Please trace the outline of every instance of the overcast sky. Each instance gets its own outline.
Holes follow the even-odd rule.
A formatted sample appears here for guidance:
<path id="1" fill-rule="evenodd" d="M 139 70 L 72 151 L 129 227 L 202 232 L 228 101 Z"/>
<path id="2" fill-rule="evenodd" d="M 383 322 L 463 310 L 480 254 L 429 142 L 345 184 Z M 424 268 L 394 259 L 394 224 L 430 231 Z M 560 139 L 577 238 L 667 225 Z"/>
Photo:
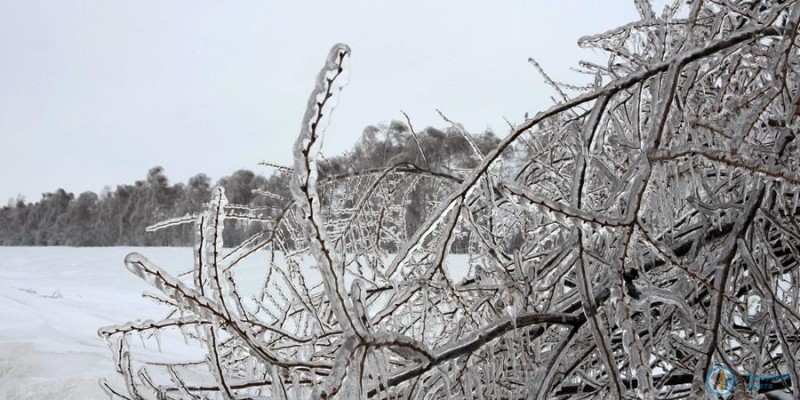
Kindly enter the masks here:
<path id="1" fill-rule="evenodd" d="M 532 55 L 556 79 L 588 81 L 569 70 L 581 58 L 597 57 L 575 45 L 580 36 L 603 31 L 638 18 L 632 0 L 405 1 L 258 1 L 138 0 L 132 1 L 84 0 L 62 1 L 0 0 L 0 204 L 20 193 L 32 202 L 58 187 L 76 193 L 142 180 L 150 167 L 161 164 L 172 182 L 184 181 L 201 171 L 216 179 L 243 167 L 268 175 L 271 171 L 256 164 L 263 159 L 287 165 L 309 92 L 332 43 L 346 42 L 352 49 L 350 84 L 345 88 L 326 135 L 324 154 L 338 154 L 351 147 L 365 126 L 402 118 L 401 110 L 408 112 L 416 128 L 447 126 L 435 112 L 436 107 L 474 132 L 492 128 L 501 137 L 509 131 L 503 117 L 518 123 L 526 111 L 534 113 L 551 105 L 550 91 L 526 60 Z"/>

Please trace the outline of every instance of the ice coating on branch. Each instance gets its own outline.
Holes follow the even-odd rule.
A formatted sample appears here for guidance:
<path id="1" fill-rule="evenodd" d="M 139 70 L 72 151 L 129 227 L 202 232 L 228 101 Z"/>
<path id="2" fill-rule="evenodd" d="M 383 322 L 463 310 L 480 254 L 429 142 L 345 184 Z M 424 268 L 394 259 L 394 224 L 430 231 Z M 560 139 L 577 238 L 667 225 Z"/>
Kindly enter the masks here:
<path id="1" fill-rule="evenodd" d="M 338 79 L 344 71 L 345 63 L 350 53 L 349 46 L 337 43 L 330 51 L 324 66 L 318 74 L 314 89 L 310 97 L 299 135 L 294 147 L 294 173 L 292 177 L 291 188 L 293 196 L 301 211 L 297 216 L 297 221 L 303 231 L 306 241 L 322 275 L 328 299 L 337 318 L 346 332 L 354 332 L 359 330 L 356 314 L 349 304 L 349 297 L 344 287 L 343 272 L 341 268 L 341 255 L 331 247 L 327 240 L 326 223 L 320 208 L 321 202 L 316 186 L 317 180 L 316 156 L 321 146 L 322 132 L 332 110 L 331 99 L 335 100 L 343 85 Z"/>
<path id="2" fill-rule="evenodd" d="M 201 294 L 205 293 L 204 282 L 206 272 L 204 271 L 208 264 L 206 257 L 205 250 L 208 240 L 206 236 L 205 227 L 207 218 L 208 218 L 206 214 L 200 214 L 195 221 L 194 231 L 195 237 L 193 249 L 193 259 L 194 263 L 192 272 L 195 289 Z"/>
<path id="3" fill-rule="evenodd" d="M 207 217 L 205 219 L 203 248 L 201 249 L 206 265 L 205 271 L 210 288 L 210 294 L 212 299 L 217 303 L 221 305 L 225 313 L 229 314 L 231 311 L 225 301 L 225 294 L 223 291 L 227 292 L 227 287 L 226 283 L 221 275 L 221 265 L 223 246 L 223 233 L 225 218 L 225 208 L 227 204 L 227 200 L 224 189 L 221 185 L 212 190 L 212 199 L 208 207 Z"/>
<path id="4" fill-rule="evenodd" d="M 226 381 L 221 362 L 221 358 L 219 352 L 221 346 L 217 343 L 219 339 L 213 326 L 207 326 L 205 331 L 206 335 L 206 342 L 209 353 L 206 361 L 214 377 L 214 379 L 218 386 L 223 389 L 222 394 L 225 400 L 229 400 L 233 399 L 233 392 Z"/>
<path id="5" fill-rule="evenodd" d="M 265 361 L 278 362 L 278 357 L 262 346 L 256 335 L 244 322 L 237 319 L 229 319 L 227 312 L 219 304 L 197 292 L 152 263 L 145 257 L 137 253 L 130 253 L 125 260 L 125 265 L 129 270 L 163 292 L 193 313 L 207 320 L 229 325 L 234 334 L 241 336 L 245 343 L 252 349 L 254 354 Z"/>
<path id="6" fill-rule="evenodd" d="M 168 327 L 178 327 L 182 329 L 186 326 L 208 324 L 211 322 L 197 316 L 188 316 L 180 318 L 169 318 L 158 321 L 150 320 L 140 321 L 100 328 L 97 334 L 105 338 L 121 333 L 152 331 L 156 331 Z"/>
<path id="7" fill-rule="evenodd" d="M 178 217 L 159 222 L 153 225 L 146 227 L 146 232 L 155 232 L 159 230 L 181 225 L 191 223 L 198 217 L 195 215 L 186 215 L 182 217 Z"/>

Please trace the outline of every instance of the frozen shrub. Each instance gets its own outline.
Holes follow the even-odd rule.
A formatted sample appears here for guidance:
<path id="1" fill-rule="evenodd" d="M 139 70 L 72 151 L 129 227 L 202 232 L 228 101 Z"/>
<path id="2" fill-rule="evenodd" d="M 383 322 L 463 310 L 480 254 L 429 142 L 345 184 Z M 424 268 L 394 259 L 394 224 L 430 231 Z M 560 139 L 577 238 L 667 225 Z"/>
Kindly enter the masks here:
<path id="1" fill-rule="evenodd" d="M 534 398 L 698 398 L 705 395 L 704 378 L 714 364 L 727 365 L 740 376 L 765 373 L 790 375 L 772 387 L 738 387 L 737 391 L 800 390 L 797 365 L 800 289 L 798 203 L 800 179 L 798 45 L 799 1 L 697 0 L 674 4 L 657 14 L 648 0 L 636 0 L 641 20 L 579 40 L 579 45 L 607 53 L 607 64 L 580 63 L 594 83 L 580 87 L 554 82 L 532 61 L 560 97 L 555 106 L 521 122 L 491 151 L 474 155 L 482 161 L 467 173 L 447 173 L 405 161 L 378 170 L 354 171 L 320 180 L 317 165 L 322 135 L 344 81 L 350 54 L 348 46 L 335 45 L 317 79 L 295 146 L 290 197 L 282 210 L 251 209 L 227 203 L 223 190 L 216 189 L 205 214 L 167 221 L 156 229 L 194 222 L 197 230 L 191 276 L 175 278 L 137 253 L 126 257 L 126 267 L 163 292 L 159 300 L 174 310 L 163 320 L 131 323 L 99 330 L 112 346 L 121 384 L 100 383 L 110 395 L 125 398 Z M 204 357 L 176 357 L 167 348 L 163 359 L 137 358 L 133 338 L 149 339 L 179 331 L 189 343 L 202 346 Z M 410 192 L 421 183 L 436 193 L 437 203 L 416 231 L 407 235 L 405 206 Z M 235 271 L 243 257 L 267 253 L 264 284 L 257 296 L 244 296 Z M 233 250 L 222 250 L 223 219 L 263 222 L 264 230 Z M 466 256 L 452 254 L 456 239 L 468 242 Z"/>

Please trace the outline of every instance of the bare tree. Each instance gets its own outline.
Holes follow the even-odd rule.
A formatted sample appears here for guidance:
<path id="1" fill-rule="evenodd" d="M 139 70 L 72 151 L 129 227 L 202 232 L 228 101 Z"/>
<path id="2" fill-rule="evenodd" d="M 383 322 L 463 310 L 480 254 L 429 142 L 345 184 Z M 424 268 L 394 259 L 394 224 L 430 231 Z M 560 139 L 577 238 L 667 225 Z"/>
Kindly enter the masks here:
<path id="1" fill-rule="evenodd" d="M 758 374 L 789 375 L 767 385 L 737 385 L 735 396 L 785 390 L 800 394 L 797 359 L 800 348 L 800 227 L 797 220 L 800 148 L 795 140 L 800 126 L 800 63 L 798 55 L 799 1 L 696 0 L 671 5 L 658 16 L 648 0 L 635 0 L 641 20 L 578 41 L 609 56 L 605 65 L 582 62 L 579 69 L 594 78 L 587 87 L 562 84 L 544 76 L 560 95 L 555 105 L 518 125 L 488 154 L 475 150 L 481 164 L 464 174 L 401 161 L 380 170 L 354 171 L 320 180 L 317 165 L 322 135 L 344 81 L 351 49 L 336 44 L 319 74 L 294 149 L 291 195 L 279 213 L 228 204 L 222 189 L 216 188 L 206 214 L 163 222 L 156 229 L 194 221 L 197 234 L 191 278 L 179 280 L 136 253 L 127 256 L 125 265 L 164 294 L 151 297 L 173 308 L 168 318 L 103 328 L 99 334 L 109 340 L 125 388 L 100 382 L 113 398 L 535 398 L 698 398 L 706 395 L 705 378 L 714 364 L 726 365 L 742 381 Z M 140 360 L 131 354 L 137 336 L 145 340 L 177 331 L 189 342 L 205 346 L 204 358 L 171 357 L 157 362 Z M 417 232 L 406 236 L 406 205 L 410 191 L 424 183 L 439 200 Z M 241 292 L 236 266 L 246 257 L 267 252 L 262 290 L 250 298 Z M 264 230 L 233 250 L 223 250 L 222 229 L 225 218 L 263 222 Z M 453 254 L 452 245 L 459 237 L 469 241 L 468 255 Z M 457 269 L 469 270 L 464 279 L 455 279 Z"/>

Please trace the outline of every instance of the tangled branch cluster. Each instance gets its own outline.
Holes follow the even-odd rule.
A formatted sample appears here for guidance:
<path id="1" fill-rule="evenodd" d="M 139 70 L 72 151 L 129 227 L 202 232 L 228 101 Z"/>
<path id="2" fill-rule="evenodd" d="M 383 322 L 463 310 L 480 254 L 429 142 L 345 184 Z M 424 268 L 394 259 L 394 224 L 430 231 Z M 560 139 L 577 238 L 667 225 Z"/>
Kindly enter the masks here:
<path id="1" fill-rule="evenodd" d="M 99 334 L 109 340 L 124 387 L 100 382 L 111 397 L 130 398 L 464 398 L 697 398 L 705 395 L 704 378 L 714 364 L 728 365 L 735 374 L 789 374 L 791 378 L 767 389 L 800 392 L 798 360 L 800 316 L 800 226 L 796 218 L 800 204 L 800 148 L 796 139 L 800 125 L 800 64 L 798 36 L 800 2 L 791 0 L 743 1 L 696 0 L 668 7 L 658 17 L 647 0 L 636 0 L 642 20 L 581 40 L 578 44 L 608 53 L 608 64 L 581 63 L 581 69 L 595 78 L 585 89 L 545 79 L 562 97 L 555 106 L 521 123 L 489 154 L 475 153 L 483 162 L 460 177 L 436 172 L 408 163 L 319 181 L 316 163 L 323 132 L 341 88 L 351 49 L 335 45 L 318 77 L 294 149 L 291 194 L 280 214 L 228 205 L 220 188 L 204 215 L 161 223 L 160 228 L 195 220 L 197 241 L 192 279 L 175 278 L 137 253 L 127 256 L 125 266 L 164 293 L 159 300 L 173 309 L 167 319 L 103 328 Z M 173 331 L 206 349 L 203 357 L 144 362 L 133 356 L 133 338 Z M 417 232 L 406 236 L 406 203 L 410 192 L 421 184 L 437 193 L 438 203 Z M 236 271 L 241 259 L 266 252 L 263 289 L 250 299 L 239 291 Z M 260 221 L 266 229 L 237 248 L 225 251 L 221 238 L 225 218 Z M 465 238 L 469 243 L 467 255 L 452 254 L 453 241 Z M 469 269 L 465 278 L 454 278 L 457 268 Z M 739 394 L 768 388 L 737 387 Z"/>

